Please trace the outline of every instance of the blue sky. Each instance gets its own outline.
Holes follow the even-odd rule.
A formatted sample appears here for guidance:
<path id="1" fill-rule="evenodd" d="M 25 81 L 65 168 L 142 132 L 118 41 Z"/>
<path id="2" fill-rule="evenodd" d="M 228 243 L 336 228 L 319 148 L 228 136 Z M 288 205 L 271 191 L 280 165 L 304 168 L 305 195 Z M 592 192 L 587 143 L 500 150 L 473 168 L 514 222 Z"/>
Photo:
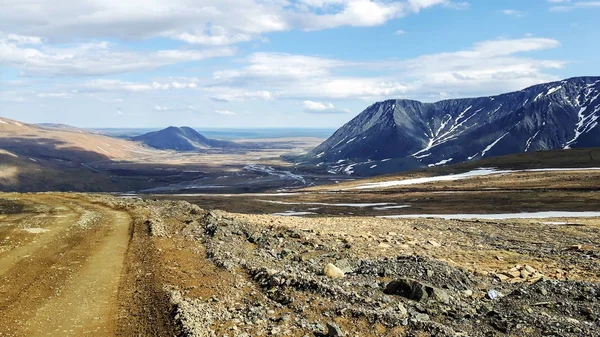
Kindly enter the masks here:
<path id="1" fill-rule="evenodd" d="M 574 76 L 600 75 L 600 30 L 596 24 L 600 9 L 600 1 L 582 0 L 470 0 L 103 0 L 64 0 L 57 3 L 44 0 L 4 0 L 0 5 L 0 115 L 26 122 L 53 122 L 85 127 L 162 127 L 170 125 L 188 125 L 201 128 L 310 127 L 339 127 L 375 101 L 393 98 L 405 98 L 426 101 L 497 94 L 520 89 L 531 85 Z"/>

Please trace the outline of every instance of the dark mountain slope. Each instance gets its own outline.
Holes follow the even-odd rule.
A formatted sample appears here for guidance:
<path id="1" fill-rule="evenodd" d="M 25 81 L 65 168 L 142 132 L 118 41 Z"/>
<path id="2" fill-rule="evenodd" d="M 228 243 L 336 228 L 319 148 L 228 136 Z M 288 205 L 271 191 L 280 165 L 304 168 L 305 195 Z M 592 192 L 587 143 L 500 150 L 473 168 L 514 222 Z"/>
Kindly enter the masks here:
<path id="1" fill-rule="evenodd" d="M 533 86 L 517 92 L 488 97 L 446 100 L 434 103 L 423 103 L 411 100 L 389 100 L 373 104 L 337 131 L 325 142 L 297 160 L 326 167 L 332 172 L 342 172 L 368 175 L 386 173 L 410 169 L 476 160 L 486 157 L 532 151 L 600 146 L 600 128 L 598 124 L 600 116 L 600 77 L 581 77 Z"/>

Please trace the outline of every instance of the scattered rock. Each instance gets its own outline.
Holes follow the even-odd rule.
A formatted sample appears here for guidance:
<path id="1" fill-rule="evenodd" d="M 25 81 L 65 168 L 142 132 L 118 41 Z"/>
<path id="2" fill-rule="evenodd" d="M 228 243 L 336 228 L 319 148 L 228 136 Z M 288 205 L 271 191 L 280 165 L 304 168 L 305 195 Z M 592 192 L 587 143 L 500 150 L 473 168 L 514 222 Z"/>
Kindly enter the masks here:
<path id="1" fill-rule="evenodd" d="M 426 314 L 420 313 L 418 314 L 416 314 L 415 317 L 416 320 L 422 322 L 426 322 L 430 320 L 430 316 Z"/>
<path id="2" fill-rule="evenodd" d="M 451 303 L 450 302 L 450 298 L 447 292 L 446 291 L 439 288 L 434 287 L 426 286 L 426 290 L 430 298 L 442 303 L 447 304 Z"/>
<path id="3" fill-rule="evenodd" d="M 510 277 L 504 274 L 498 273 L 497 273 L 493 275 L 501 281 L 505 281 L 509 279 Z"/>
<path id="4" fill-rule="evenodd" d="M 434 240 L 429 240 L 428 243 L 435 247 L 441 247 L 441 244 Z"/>
<path id="5" fill-rule="evenodd" d="M 345 336 L 345 335 L 341 329 L 337 324 L 333 323 L 327 323 L 327 335 L 325 336 L 332 337 L 338 337 Z"/>
<path id="6" fill-rule="evenodd" d="M 503 294 L 496 290 L 492 289 L 491 290 L 490 289 L 486 295 L 487 298 L 491 300 L 495 300 L 500 298 L 504 296 Z"/>
<path id="7" fill-rule="evenodd" d="M 402 318 L 407 317 L 408 315 L 408 311 L 404 305 L 405 304 L 399 303 L 397 305 L 397 309 L 398 315 Z"/>
<path id="8" fill-rule="evenodd" d="M 327 277 L 332 278 L 340 278 L 344 277 L 344 272 L 339 268 L 338 267 L 331 263 L 327 264 L 324 270 L 324 273 Z"/>
<path id="9" fill-rule="evenodd" d="M 353 268 L 349 261 L 346 259 L 340 259 L 335 262 L 335 266 L 336 266 L 345 274 L 351 273 L 353 272 Z"/>
<path id="10" fill-rule="evenodd" d="M 361 239 L 361 231 L 349 234 L 338 227 L 339 235 L 315 225 L 314 229 L 291 229 L 279 220 L 255 224 L 220 211 L 204 218 L 204 211 L 192 216 L 171 206 L 169 212 L 182 215 L 178 224 L 186 228 L 180 232 L 205 247 L 207 260 L 217 266 L 217 271 L 231 273 L 236 281 L 235 291 L 219 291 L 219 301 L 194 301 L 184 298 L 188 304 L 178 305 L 176 321 L 182 321 L 201 336 L 313 336 L 357 336 L 368 333 L 375 336 L 392 335 L 398 327 L 402 335 L 457 336 L 487 337 L 504 335 L 519 336 L 597 336 L 600 329 L 600 289 L 597 282 L 571 281 L 570 275 L 580 276 L 579 270 L 596 271 L 598 253 L 567 251 L 523 241 L 498 241 L 499 237 L 482 235 L 480 249 L 493 261 L 495 254 L 503 254 L 499 262 L 467 264 L 450 254 L 445 254 L 446 247 L 452 249 L 456 242 L 454 237 L 444 237 L 443 250 L 438 250 L 431 237 L 441 238 L 435 228 L 418 225 L 425 220 L 405 220 L 419 229 L 426 229 L 420 233 L 407 233 L 393 227 L 373 231 Z M 515 266 L 514 255 L 499 252 L 506 251 L 527 255 L 520 261 L 536 261 L 529 252 L 534 251 L 541 261 L 562 254 L 558 264 L 544 266 L 549 278 L 524 262 Z M 180 229 L 165 221 L 167 235 L 176 235 Z M 360 320 L 378 328 L 364 332 L 362 325 L 351 323 Z M 496 253 L 486 253 L 490 243 L 498 244 Z M 376 248 L 380 242 L 391 247 L 386 250 Z M 142 221 L 155 218 L 160 222 L 160 216 L 147 215 Z M 565 240 L 563 248 L 577 242 Z M 352 241 L 352 249 L 341 248 Z M 196 313 L 191 316 L 182 316 L 188 311 Z M 387 231 L 396 230 L 401 236 Z M 315 319 L 326 319 L 321 324 Z"/>

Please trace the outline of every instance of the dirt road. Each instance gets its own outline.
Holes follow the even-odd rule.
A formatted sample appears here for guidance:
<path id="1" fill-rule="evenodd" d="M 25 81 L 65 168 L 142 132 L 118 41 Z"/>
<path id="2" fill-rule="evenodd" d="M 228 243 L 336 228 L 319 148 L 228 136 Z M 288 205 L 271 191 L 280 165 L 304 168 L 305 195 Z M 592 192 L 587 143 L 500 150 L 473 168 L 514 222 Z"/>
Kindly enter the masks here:
<path id="1" fill-rule="evenodd" d="M 119 286 L 128 245 L 131 219 L 128 213 L 116 210 L 75 197 L 49 195 L 5 195 L 0 220 L 0 336 L 114 336 L 117 328 Z"/>

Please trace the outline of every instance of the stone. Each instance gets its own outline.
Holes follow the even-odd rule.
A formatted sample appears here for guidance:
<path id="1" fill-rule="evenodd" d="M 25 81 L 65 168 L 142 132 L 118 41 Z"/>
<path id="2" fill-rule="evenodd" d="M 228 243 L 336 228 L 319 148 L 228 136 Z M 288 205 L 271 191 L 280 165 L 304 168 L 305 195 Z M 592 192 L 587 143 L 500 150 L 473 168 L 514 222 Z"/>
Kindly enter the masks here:
<path id="1" fill-rule="evenodd" d="M 534 283 L 544 278 L 544 275 L 539 273 L 535 273 L 530 277 L 529 282 Z"/>
<path id="2" fill-rule="evenodd" d="M 447 304 L 451 303 L 450 302 L 450 298 L 447 292 L 439 288 L 427 286 L 426 290 L 430 298 L 442 303 Z"/>
<path id="3" fill-rule="evenodd" d="M 463 296 L 469 298 L 473 296 L 473 291 L 469 289 L 465 290 L 462 293 Z"/>
<path id="4" fill-rule="evenodd" d="M 399 303 L 397 305 L 397 309 L 399 317 L 404 318 L 408 316 L 408 311 L 404 305 L 405 304 Z"/>
<path id="5" fill-rule="evenodd" d="M 536 272 L 536 270 L 532 267 L 528 265 L 525 265 L 524 269 L 528 272 L 532 274 Z"/>
<path id="6" fill-rule="evenodd" d="M 422 301 L 429 298 L 447 304 L 450 302 L 450 298 L 447 292 L 441 289 L 422 283 L 418 281 L 406 278 L 390 281 L 384 290 L 384 293 L 390 295 L 396 295 L 417 301 Z"/>
<path id="7" fill-rule="evenodd" d="M 430 319 L 429 315 L 420 313 L 420 314 L 415 315 L 415 319 L 418 321 L 425 322 L 430 320 Z"/>
<path id="8" fill-rule="evenodd" d="M 333 323 L 327 323 L 327 332 L 326 336 L 331 337 L 336 337 L 345 336 L 344 332 L 341 329 L 337 324 Z"/>
<path id="9" fill-rule="evenodd" d="M 339 268 L 338 267 L 331 263 L 327 264 L 324 270 L 324 273 L 327 277 L 332 278 L 340 278 L 344 277 L 344 272 Z"/>
<path id="10" fill-rule="evenodd" d="M 341 270 L 345 273 L 343 274 L 351 273 L 353 272 L 353 268 L 349 261 L 346 259 L 342 259 L 335 261 L 335 266 L 336 266 Z"/>
<path id="11" fill-rule="evenodd" d="M 440 247 L 441 245 L 441 244 L 434 240 L 429 240 L 428 243 L 435 247 Z"/>
<path id="12" fill-rule="evenodd" d="M 262 234 L 259 232 L 255 232 L 248 235 L 248 238 L 247 238 L 250 243 L 255 243 L 255 244 L 259 242 L 262 238 Z"/>
<path id="13" fill-rule="evenodd" d="M 496 290 L 492 289 L 491 290 L 490 289 L 486 295 L 487 298 L 491 300 L 495 300 L 500 298 L 504 296 L 503 294 Z"/>
<path id="14" fill-rule="evenodd" d="M 480 269 L 476 270 L 475 269 L 475 274 L 479 276 L 488 276 L 489 274 L 489 272 L 484 270 L 478 270 Z"/>
<path id="15" fill-rule="evenodd" d="M 498 278 L 501 281 L 505 281 L 509 279 L 510 277 L 504 274 L 498 273 L 494 274 L 494 276 Z"/>
<path id="16" fill-rule="evenodd" d="M 388 244 L 381 242 L 383 243 L 379 243 L 378 247 L 381 248 L 388 248 L 392 247 Z"/>

